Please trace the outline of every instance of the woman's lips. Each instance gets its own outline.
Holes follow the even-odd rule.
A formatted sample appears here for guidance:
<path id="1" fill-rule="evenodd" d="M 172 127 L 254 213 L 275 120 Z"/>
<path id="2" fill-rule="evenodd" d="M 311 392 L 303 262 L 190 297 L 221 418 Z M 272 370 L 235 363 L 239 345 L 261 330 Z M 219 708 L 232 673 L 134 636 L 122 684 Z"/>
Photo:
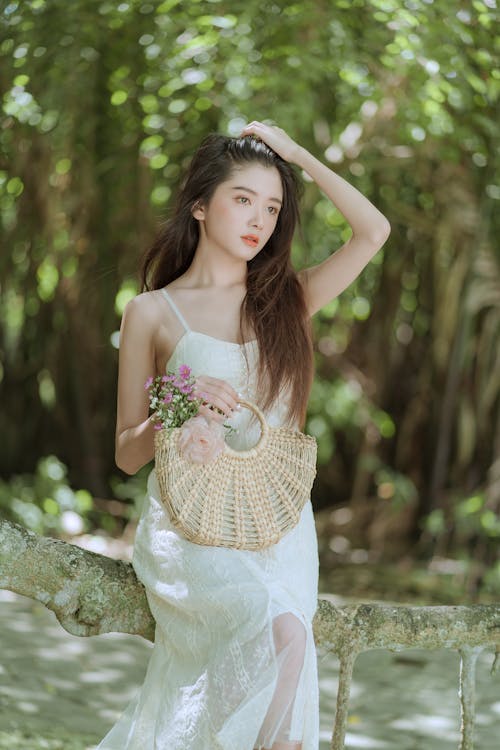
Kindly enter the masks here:
<path id="1" fill-rule="evenodd" d="M 259 240 L 257 236 L 253 235 L 246 235 L 241 237 L 245 243 L 252 247 L 256 247 L 258 244 Z"/>

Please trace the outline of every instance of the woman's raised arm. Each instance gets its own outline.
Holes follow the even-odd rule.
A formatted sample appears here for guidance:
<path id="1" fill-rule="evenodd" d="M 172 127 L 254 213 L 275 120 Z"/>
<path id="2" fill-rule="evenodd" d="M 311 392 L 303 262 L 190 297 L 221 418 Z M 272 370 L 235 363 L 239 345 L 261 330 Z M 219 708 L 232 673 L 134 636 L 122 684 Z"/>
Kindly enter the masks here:
<path id="1" fill-rule="evenodd" d="M 295 142 L 281 128 L 254 121 L 243 129 L 242 135 L 252 134 L 260 138 L 271 148 L 286 160 L 297 165 L 307 173 L 344 216 L 350 225 L 353 233 L 347 242 L 321 263 L 300 271 L 298 275 L 304 287 L 309 314 L 312 315 L 337 296 L 352 283 L 385 242 L 390 234 L 390 225 L 387 219 L 362 193 Z"/>
<path id="2" fill-rule="evenodd" d="M 298 275 L 304 285 L 309 314 L 312 315 L 347 288 L 357 277 L 386 241 L 391 231 L 389 221 L 363 194 L 304 149 L 300 147 L 295 163 L 311 176 L 319 187 L 346 218 L 352 229 L 352 235 L 342 246 L 326 259 L 317 265 L 301 270 Z"/>

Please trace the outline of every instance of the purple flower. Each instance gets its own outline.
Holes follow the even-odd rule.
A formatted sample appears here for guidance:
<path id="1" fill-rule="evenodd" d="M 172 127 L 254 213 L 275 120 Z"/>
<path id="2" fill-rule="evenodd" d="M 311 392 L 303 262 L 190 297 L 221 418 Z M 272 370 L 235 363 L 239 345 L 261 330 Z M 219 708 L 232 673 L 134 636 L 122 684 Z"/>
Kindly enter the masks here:
<path id="1" fill-rule="evenodd" d="M 145 390 L 148 390 L 152 384 L 153 382 L 153 378 L 151 375 L 146 381 L 144 386 Z"/>
<path id="2" fill-rule="evenodd" d="M 171 402 L 173 398 L 172 393 L 167 393 L 163 399 L 163 403 L 167 403 L 165 404 L 171 403 Z"/>
<path id="3" fill-rule="evenodd" d="M 179 388 L 181 393 L 187 395 L 187 394 L 191 394 L 192 390 L 192 387 L 189 385 L 184 385 Z"/>
<path id="4" fill-rule="evenodd" d="M 184 364 L 181 364 L 178 369 L 179 369 L 179 373 L 182 379 L 187 380 L 189 377 L 191 373 L 191 369 L 188 365 Z"/>
<path id="5" fill-rule="evenodd" d="M 162 429 L 162 425 L 159 423 L 158 423 L 154 425 L 154 430 L 156 430 L 157 431 Z"/>
<path id="6" fill-rule="evenodd" d="M 162 382 L 165 383 L 169 381 L 169 376 L 165 375 L 163 375 L 161 379 Z"/>

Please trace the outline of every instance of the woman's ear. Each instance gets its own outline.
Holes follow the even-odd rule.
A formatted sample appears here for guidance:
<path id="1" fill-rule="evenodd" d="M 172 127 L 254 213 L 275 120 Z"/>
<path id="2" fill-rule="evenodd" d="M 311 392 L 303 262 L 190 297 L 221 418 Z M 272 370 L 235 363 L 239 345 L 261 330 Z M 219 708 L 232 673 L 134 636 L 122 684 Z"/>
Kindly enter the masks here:
<path id="1" fill-rule="evenodd" d="M 195 219 L 202 220 L 204 219 L 204 209 L 201 200 L 197 200 L 193 205 L 191 211 L 192 215 Z"/>

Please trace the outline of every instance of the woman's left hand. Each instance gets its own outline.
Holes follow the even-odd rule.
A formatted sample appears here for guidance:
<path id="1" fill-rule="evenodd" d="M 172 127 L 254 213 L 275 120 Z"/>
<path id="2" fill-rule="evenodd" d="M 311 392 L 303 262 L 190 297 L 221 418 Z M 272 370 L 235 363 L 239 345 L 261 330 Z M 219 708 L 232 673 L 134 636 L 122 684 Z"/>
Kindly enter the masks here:
<path id="1" fill-rule="evenodd" d="M 240 138 L 249 135 L 254 135 L 263 141 L 280 156 L 285 160 L 292 163 L 296 163 L 296 160 L 300 152 L 300 146 L 288 136 L 284 130 L 277 126 L 271 125 L 267 125 L 258 121 L 252 121 L 241 131 Z"/>

